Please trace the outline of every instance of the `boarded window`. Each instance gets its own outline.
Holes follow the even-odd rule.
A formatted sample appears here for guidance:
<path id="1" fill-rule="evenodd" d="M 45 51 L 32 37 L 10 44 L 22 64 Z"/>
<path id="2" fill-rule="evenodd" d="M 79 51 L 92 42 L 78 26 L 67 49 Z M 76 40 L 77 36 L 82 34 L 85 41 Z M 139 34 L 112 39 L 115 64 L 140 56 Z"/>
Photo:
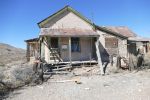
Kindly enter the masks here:
<path id="1" fill-rule="evenodd" d="M 108 48 L 117 48 L 118 46 L 118 39 L 113 37 L 109 37 L 105 38 L 105 47 Z"/>
<path id="2" fill-rule="evenodd" d="M 80 40 L 79 38 L 71 38 L 71 51 L 74 52 L 79 52 L 80 50 L 80 42 L 79 44 Z"/>

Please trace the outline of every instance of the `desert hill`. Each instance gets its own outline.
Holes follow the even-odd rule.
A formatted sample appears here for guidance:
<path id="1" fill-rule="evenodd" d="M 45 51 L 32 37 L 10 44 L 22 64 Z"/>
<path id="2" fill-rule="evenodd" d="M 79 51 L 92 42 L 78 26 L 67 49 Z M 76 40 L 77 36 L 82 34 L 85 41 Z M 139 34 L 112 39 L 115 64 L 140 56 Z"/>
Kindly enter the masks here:
<path id="1" fill-rule="evenodd" d="M 15 61 L 25 60 L 25 56 L 26 52 L 24 49 L 14 47 L 8 44 L 2 43 L 0 43 L 0 65 L 4 65 Z"/>

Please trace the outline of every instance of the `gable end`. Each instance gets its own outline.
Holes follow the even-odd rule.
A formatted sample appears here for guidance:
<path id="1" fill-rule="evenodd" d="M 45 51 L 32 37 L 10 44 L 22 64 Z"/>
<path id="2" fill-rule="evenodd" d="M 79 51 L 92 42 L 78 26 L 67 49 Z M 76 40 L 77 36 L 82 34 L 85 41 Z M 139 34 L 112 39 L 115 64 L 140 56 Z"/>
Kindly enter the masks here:
<path id="1" fill-rule="evenodd" d="M 89 20 L 85 17 L 83 16 L 78 12 L 69 6 L 66 6 L 60 10 L 52 15 L 46 18 L 40 22 L 39 21 L 38 26 L 41 28 L 42 27 L 48 22 L 54 18 L 58 16 L 66 11 L 69 11 L 73 13 L 83 20 L 94 28 L 94 24 Z"/>

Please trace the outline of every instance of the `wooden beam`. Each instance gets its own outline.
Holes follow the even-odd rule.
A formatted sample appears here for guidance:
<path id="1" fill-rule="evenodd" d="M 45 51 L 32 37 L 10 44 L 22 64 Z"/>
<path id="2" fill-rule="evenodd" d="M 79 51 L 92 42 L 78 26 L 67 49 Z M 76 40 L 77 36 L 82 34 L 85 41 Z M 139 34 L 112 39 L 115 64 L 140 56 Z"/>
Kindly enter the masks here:
<path id="1" fill-rule="evenodd" d="M 28 42 L 27 45 L 27 49 L 26 56 L 28 63 L 30 60 L 30 46 Z"/>
<path id="2" fill-rule="evenodd" d="M 71 66 L 68 66 L 66 67 L 54 69 L 51 70 L 53 71 L 59 71 L 71 69 Z"/>
<path id="3" fill-rule="evenodd" d="M 50 37 L 46 36 L 48 37 L 45 37 L 45 59 L 48 64 L 50 61 L 50 51 L 49 47 L 50 43 L 49 40 L 50 42 Z"/>
<path id="4" fill-rule="evenodd" d="M 41 56 L 42 44 L 42 37 L 40 37 L 39 40 L 39 52 L 40 58 L 41 60 Z"/>
<path id="5" fill-rule="evenodd" d="M 90 68 L 91 66 L 91 62 L 93 54 L 92 47 L 92 37 L 90 37 L 90 56 L 89 54 L 90 58 Z"/>
<path id="6" fill-rule="evenodd" d="M 71 37 L 69 37 L 69 56 L 70 66 L 72 66 L 72 61 L 71 48 Z"/>
<path id="7" fill-rule="evenodd" d="M 97 41 L 95 43 L 96 48 L 96 52 L 98 60 L 98 64 L 100 68 L 101 74 L 102 75 L 104 75 L 104 70 L 102 64 L 101 56 L 99 48 L 99 41 L 100 43 L 99 38 L 97 38 Z"/>
<path id="8" fill-rule="evenodd" d="M 44 38 L 46 37 L 42 37 L 41 46 L 41 59 L 45 60 L 45 39 Z"/>
<path id="9" fill-rule="evenodd" d="M 58 43 L 59 55 L 61 58 L 61 50 L 62 52 L 61 47 L 61 39 L 62 38 L 58 37 Z"/>

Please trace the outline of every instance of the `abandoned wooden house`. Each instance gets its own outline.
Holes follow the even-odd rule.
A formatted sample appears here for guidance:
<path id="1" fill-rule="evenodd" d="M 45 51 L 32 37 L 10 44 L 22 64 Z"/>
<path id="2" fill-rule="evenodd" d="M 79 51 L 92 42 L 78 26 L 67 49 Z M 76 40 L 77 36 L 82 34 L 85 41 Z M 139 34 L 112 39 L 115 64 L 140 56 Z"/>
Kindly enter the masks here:
<path id="1" fill-rule="evenodd" d="M 41 58 L 45 58 L 45 61 L 48 63 L 53 63 L 64 62 L 75 63 L 72 61 L 88 61 L 90 60 L 94 62 L 95 60 L 96 62 L 96 55 L 95 42 L 99 36 L 99 35 L 95 30 L 93 23 L 92 23 L 84 17 L 70 7 L 68 6 L 67 6 L 56 13 L 47 18 L 40 22 L 38 24 L 40 28 L 40 36 Z"/>
<path id="2" fill-rule="evenodd" d="M 136 52 L 138 43 L 137 42 L 135 38 L 136 38 L 136 34 L 134 33 L 126 27 L 104 27 L 98 26 L 96 25 L 69 6 L 67 6 L 50 16 L 38 23 L 39 29 L 40 27 L 39 39 L 35 39 L 27 40 L 27 57 L 29 62 L 29 57 L 32 57 L 34 53 L 39 51 L 40 55 L 41 58 L 45 60 L 46 63 L 50 64 L 63 63 L 61 62 L 71 64 L 79 62 L 89 62 L 98 63 L 101 67 L 103 62 L 109 62 L 110 55 L 111 56 L 115 56 L 119 55 L 122 57 L 127 58 L 129 57 L 129 53 Z M 140 38 L 138 42 L 145 44 L 144 45 L 144 47 L 146 47 L 149 42 L 149 40 L 142 40 L 141 42 Z M 144 49 L 146 53 L 149 49 Z"/>

